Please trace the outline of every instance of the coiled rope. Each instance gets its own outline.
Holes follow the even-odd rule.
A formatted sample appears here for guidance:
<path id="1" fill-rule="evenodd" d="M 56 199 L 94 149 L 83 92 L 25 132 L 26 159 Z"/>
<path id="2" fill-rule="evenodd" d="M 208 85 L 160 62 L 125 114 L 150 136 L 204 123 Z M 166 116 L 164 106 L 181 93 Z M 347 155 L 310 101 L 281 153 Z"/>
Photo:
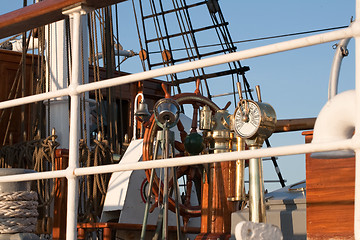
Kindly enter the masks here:
<path id="1" fill-rule="evenodd" d="M 37 193 L 33 191 L 18 191 L 16 192 L 10 192 L 0 193 L 0 233 L 3 234 L 26 233 L 31 233 L 35 232 L 38 214 L 37 210 L 38 204 L 37 198 L 38 199 Z"/>
<path id="2" fill-rule="evenodd" d="M 111 174 L 96 174 L 92 176 L 90 175 L 84 177 L 80 179 L 80 183 L 79 214 L 79 220 L 85 222 L 97 222 L 100 217 L 106 194 L 108 184 Z M 99 166 L 113 163 L 112 155 L 109 144 L 107 140 L 94 140 L 94 147 L 90 150 L 84 142 L 80 142 L 80 166 L 88 167 L 91 166 Z"/>
<path id="3" fill-rule="evenodd" d="M 59 144 L 54 140 L 58 137 L 56 135 L 52 135 L 44 139 L 36 139 L 29 141 L 1 147 L 0 150 L 0 168 L 17 168 L 32 169 L 38 172 L 52 171 L 53 169 L 55 158 L 55 152 Z M 39 205 L 36 205 L 39 211 L 39 218 L 40 222 L 47 222 L 42 219 L 49 219 L 52 213 L 51 204 L 53 201 L 55 193 L 55 188 L 53 183 L 53 179 L 42 179 L 36 181 L 38 195 L 36 195 L 36 199 L 39 199 Z M 15 217 L 6 221 L 1 218 L 2 214 L 0 214 L 0 222 L 3 223 L 2 227 L 6 229 L 8 226 L 12 226 L 16 223 L 18 219 L 14 219 Z M 25 225 L 32 226 L 32 221 L 35 225 L 36 221 L 32 216 L 21 222 L 27 221 Z M 42 225 L 40 228 L 42 232 L 47 232 L 51 231 L 48 225 Z M 15 204 L 12 202 L 6 202 L 5 204 Z M 13 233 L 12 230 L 7 233 Z M 23 200 L 17 199 L 20 201 L 25 201 Z M 2 230 L 0 233 L 4 233 Z"/>

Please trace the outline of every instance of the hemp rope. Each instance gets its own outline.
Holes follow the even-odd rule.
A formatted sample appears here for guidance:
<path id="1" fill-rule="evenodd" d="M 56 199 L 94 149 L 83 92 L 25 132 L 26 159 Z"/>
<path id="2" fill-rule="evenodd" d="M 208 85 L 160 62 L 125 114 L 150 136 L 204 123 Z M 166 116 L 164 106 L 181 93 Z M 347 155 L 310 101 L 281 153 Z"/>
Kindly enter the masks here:
<path id="1" fill-rule="evenodd" d="M 16 192 L 10 192 L 0 193 L 0 233 L 3 234 L 26 233 L 30 233 L 35 232 L 37 221 L 38 212 L 37 211 L 38 204 L 37 199 L 37 193 L 33 191 L 18 191 Z"/>
<path id="2" fill-rule="evenodd" d="M 91 175 L 80 178 L 79 199 L 79 220 L 85 222 L 96 222 L 100 217 L 106 194 L 107 190 L 107 186 L 110 179 L 111 174 L 96 174 L 92 176 Z M 80 142 L 80 154 L 79 158 L 80 166 L 99 166 L 109 164 L 113 162 L 111 151 L 107 140 L 94 140 L 94 145 L 92 149 L 89 149 L 84 141 Z"/>

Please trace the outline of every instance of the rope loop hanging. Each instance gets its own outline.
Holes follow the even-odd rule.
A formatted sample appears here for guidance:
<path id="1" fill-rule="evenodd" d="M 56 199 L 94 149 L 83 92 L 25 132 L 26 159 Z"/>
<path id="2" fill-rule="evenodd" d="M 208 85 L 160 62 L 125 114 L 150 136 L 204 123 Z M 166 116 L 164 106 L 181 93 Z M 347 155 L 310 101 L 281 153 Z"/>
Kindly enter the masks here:
<path id="1" fill-rule="evenodd" d="M 34 165 L 33 169 L 38 172 L 49 171 L 54 169 L 55 159 L 55 151 L 60 144 L 54 140 L 58 137 L 55 135 L 51 135 L 46 138 L 39 140 L 34 151 L 33 155 L 33 159 Z M 39 197 L 39 201 L 40 203 L 39 207 L 49 206 L 54 198 L 55 191 L 54 184 L 51 184 L 52 180 L 45 179 L 37 181 L 37 185 Z"/>
<path id="2" fill-rule="evenodd" d="M 97 174 L 85 176 L 80 179 L 80 195 L 79 202 L 84 204 L 83 205 L 79 204 L 79 220 L 85 222 L 96 222 L 99 220 L 107 191 L 108 183 L 110 179 L 111 174 Z M 93 166 L 98 166 L 105 165 L 113 163 L 112 150 L 111 152 L 110 146 L 107 140 L 95 140 L 93 141 L 94 145 L 90 150 L 85 141 L 80 141 L 79 150 L 80 157 L 79 158 L 79 162 L 80 166 L 88 167 Z"/>

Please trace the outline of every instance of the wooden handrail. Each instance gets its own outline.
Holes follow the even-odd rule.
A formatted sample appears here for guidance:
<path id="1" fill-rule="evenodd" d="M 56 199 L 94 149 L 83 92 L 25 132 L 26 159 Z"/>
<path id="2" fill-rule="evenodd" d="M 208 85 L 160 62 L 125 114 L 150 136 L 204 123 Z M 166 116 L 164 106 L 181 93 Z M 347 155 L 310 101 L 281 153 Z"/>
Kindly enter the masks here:
<path id="1" fill-rule="evenodd" d="M 275 129 L 275 133 L 278 132 L 298 131 L 303 130 L 310 130 L 314 128 L 314 123 L 315 125 L 316 118 L 303 118 L 299 119 L 289 119 L 277 120 L 276 126 Z"/>
<path id="2" fill-rule="evenodd" d="M 117 3 L 122 2 L 127 0 L 59 0 L 46 0 L 39 2 L 2 15 L 0 15 L 0 39 L 14 35 L 38 27 L 54 22 L 61 20 L 66 18 L 67 16 L 63 15 L 62 12 L 63 10 L 71 7 L 77 4 L 83 4 L 87 6 L 95 9 L 111 5 Z"/>

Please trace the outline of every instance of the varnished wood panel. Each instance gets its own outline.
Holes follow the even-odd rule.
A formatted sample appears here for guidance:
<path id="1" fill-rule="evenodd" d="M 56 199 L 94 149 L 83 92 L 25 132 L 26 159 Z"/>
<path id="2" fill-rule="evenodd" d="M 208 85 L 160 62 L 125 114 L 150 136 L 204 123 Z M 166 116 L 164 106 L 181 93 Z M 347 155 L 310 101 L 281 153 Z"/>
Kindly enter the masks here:
<path id="1" fill-rule="evenodd" d="M 306 195 L 307 205 L 307 239 L 313 240 L 328 239 L 354 239 L 354 201 L 355 179 L 355 162 L 354 158 L 336 159 L 317 159 L 311 158 L 310 154 L 306 154 L 306 184 L 307 191 Z M 312 141 L 312 132 L 305 132 L 306 140 L 306 144 Z"/>
<path id="2" fill-rule="evenodd" d="M 0 74 L 1 78 L 0 81 L 1 85 L 0 90 L 0 101 L 8 100 L 9 94 L 11 90 L 13 84 L 15 80 L 16 73 L 20 65 L 21 57 L 21 53 L 5 50 L 0 50 Z M 9 130 L 8 134 L 12 132 L 13 138 L 13 143 L 19 142 L 23 140 L 23 135 L 20 131 L 21 121 L 21 107 L 19 107 L 4 109 L 6 110 L 0 110 L 0 112 L 5 111 L 4 115 L 0 122 L 0 145 L 2 145 L 6 129 L 9 125 Z M 25 96 L 33 94 L 32 79 L 32 65 L 31 65 L 33 56 L 36 60 L 36 56 L 27 55 L 26 60 L 26 75 Z M 31 128 L 29 119 L 30 113 L 30 105 L 25 105 L 25 130 L 27 134 Z M 18 87 L 18 93 L 17 98 L 21 97 L 21 84 L 19 89 Z M 9 144 L 9 136 L 5 143 L 5 144 Z M 9 99 L 13 99 L 15 95 L 13 94 Z M 10 119 L 11 113 L 12 111 L 12 116 Z"/>
<path id="3" fill-rule="evenodd" d="M 113 94 L 114 98 L 122 100 L 123 106 L 123 122 L 122 131 L 125 135 L 126 132 L 131 139 L 133 132 L 134 103 L 135 97 L 137 93 L 142 91 L 144 95 L 150 113 L 152 113 L 154 104 L 160 99 L 164 97 L 164 93 L 161 84 L 165 83 L 169 91 L 169 84 L 163 81 L 155 79 L 148 79 L 143 81 L 126 84 L 119 86 L 113 87 Z M 98 72 L 100 80 L 104 80 L 107 79 L 106 74 L 106 69 L 101 67 Z M 94 81 L 94 67 L 90 64 L 89 71 L 89 81 L 92 82 Z M 113 71 L 113 77 L 119 77 L 129 75 L 129 73 L 118 71 Z M 107 98 L 108 90 L 106 89 L 101 89 L 101 92 L 105 99 Z M 90 91 L 90 97 L 95 99 L 94 91 Z M 139 122 L 136 126 L 140 126 Z"/>
<path id="4" fill-rule="evenodd" d="M 149 106 L 149 109 L 151 109 L 155 102 L 159 99 L 164 97 L 164 93 L 160 84 L 164 83 L 168 85 L 166 82 L 160 80 L 154 79 L 148 79 L 141 82 L 142 86 L 144 95 Z M 134 82 L 129 84 L 121 85 L 121 87 L 113 87 L 114 93 L 115 98 L 121 98 L 122 100 L 126 100 L 133 101 L 137 93 L 140 89 L 138 86 L 138 82 Z M 99 68 L 99 77 L 101 81 L 107 79 L 106 72 L 105 68 Z M 92 82 L 94 81 L 94 69 L 92 65 L 90 65 L 89 70 L 89 81 Z M 129 73 L 123 72 L 114 71 L 113 76 L 117 77 L 129 75 Z M 107 94 L 107 90 L 102 88 L 102 93 L 105 97 Z"/>
<path id="5" fill-rule="evenodd" d="M 52 232 L 53 236 L 53 240 L 60 240 L 66 238 L 66 230 L 67 196 L 67 178 L 54 178 L 55 191 L 54 206 L 53 227 Z M 55 153 L 55 163 L 54 170 L 65 170 L 68 166 L 68 149 L 57 149 Z"/>

